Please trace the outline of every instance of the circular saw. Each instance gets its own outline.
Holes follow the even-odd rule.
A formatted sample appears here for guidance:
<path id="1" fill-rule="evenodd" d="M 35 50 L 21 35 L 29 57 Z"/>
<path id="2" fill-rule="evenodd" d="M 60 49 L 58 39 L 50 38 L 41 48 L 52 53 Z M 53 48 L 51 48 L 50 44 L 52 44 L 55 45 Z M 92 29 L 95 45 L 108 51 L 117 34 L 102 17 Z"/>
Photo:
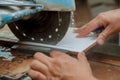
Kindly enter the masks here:
<path id="1" fill-rule="evenodd" d="M 3 13 L 0 13 L 0 28 L 4 27 L 6 23 L 7 24 L 11 30 L 20 41 L 35 42 L 49 44 L 55 44 L 59 42 L 64 36 L 67 31 L 68 28 L 70 23 L 71 11 L 74 11 L 75 9 L 75 4 L 74 0 L 59 1 L 51 0 L 3 0 L 5 1 L 0 1 L 0 11 Z"/>
<path id="2" fill-rule="evenodd" d="M 20 41 L 38 42 L 40 43 L 51 44 L 55 44 L 59 42 L 64 36 L 67 31 L 68 27 L 69 27 L 70 19 L 70 12 L 65 12 L 49 11 L 42 11 L 44 12 L 40 12 L 35 14 L 28 19 L 26 19 L 24 18 L 14 22 L 8 24 L 8 25 L 11 30 Z"/>

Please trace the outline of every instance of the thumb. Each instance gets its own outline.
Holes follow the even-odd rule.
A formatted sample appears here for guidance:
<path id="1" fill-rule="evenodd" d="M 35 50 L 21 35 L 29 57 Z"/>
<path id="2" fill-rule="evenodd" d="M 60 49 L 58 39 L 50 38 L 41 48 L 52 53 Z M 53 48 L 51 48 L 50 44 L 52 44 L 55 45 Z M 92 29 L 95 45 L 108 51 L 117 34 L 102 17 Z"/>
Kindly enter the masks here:
<path id="1" fill-rule="evenodd" d="M 77 57 L 79 61 L 86 60 L 87 60 L 87 59 L 84 52 L 80 52 L 82 53 L 78 53 L 78 57 Z"/>

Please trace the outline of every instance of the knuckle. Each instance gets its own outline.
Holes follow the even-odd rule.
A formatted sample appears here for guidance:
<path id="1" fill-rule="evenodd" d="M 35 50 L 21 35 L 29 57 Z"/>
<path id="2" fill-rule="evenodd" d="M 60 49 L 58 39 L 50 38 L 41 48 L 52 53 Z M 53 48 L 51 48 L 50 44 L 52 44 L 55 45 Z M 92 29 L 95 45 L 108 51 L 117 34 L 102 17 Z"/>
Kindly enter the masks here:
<path id="1" fill-rule="evenodd" d="M 34 77 L 32 78 L 36 79 L 40 78 L 41 75 L 37 72 L 35 74 L 34 72 Z"/>
<path id="2" fill-rule="evenodd" d="M 56 53 L 56 51 L 51 51 L 50 54 L 50 56 L 54 56 Z"/>
<path id="3" fill-rule="evenodd" d="M 48 67 L 43 67 L 45 68 L 42 68 L 45 73 L 48 73 L 49 71 Z"/>
<path id="4" fill-rule="evenodd" d="M 52 65 L 56 65 L 59 64 L 60 60 L 59 59 L 55 59 L 51 61 Z"/>
<path id="5" fill-rule="evenodd" d="M 104 41 L 105 40 L 107 36 L 106 35 L 105 33 L 101 33 L 100 35 L 100 39 L 101 37 Z"/>
<path id="6" fill-rule="evenodd" d="M 31 65 L 35 65 L 37 61 L 35 60 L 34 59 L 31 63 Z"/>
<path id="7" fill-rule="evenodd" d="M 30 67 L 33 67 L 37 64 L 37 60 L 33 60 L 30 65 Z"/>
<path id="8" fill-rule="evenodd" d="M 55 68 L 60 67 L 60 64 L 58 60 L 56 59 L 55 58 L 52 62 L 51 60 L 51 64 L 49 68 L 50 71 L 54 71 L 54 69 L 57 69 Z M 54 67 L 53 68 L 53 66 L 54 66 Z"/>
<path id="9" fill-rule="evenodd" d="M 99 20 L 104 21 L 108 23 L 109 22 L 111 22 L 111 20 L 109 16 L 108 17 L 108 13 L 107 15 L 104 11 L 103 13 L 101 13 L 97 16 L 97 20 L 98 18 Z"/>
<path id="10" fill-rule="evenodd" d="M 31 78 L 36 79 L 40 76 L 39 75 L 37 72 L 33 72 L 32 70 L 29 70 L 28 73 L 29 76 L 31 76 Z"/>
<path id="11" fill-rule="evenodd" d="M 39 52 L 36 52 L 33 57 L 33 58 L 37 58 L 39 54 Z"/>
<path id="12" fill-rule="evenodd" d="M 53 62 L 52 60 L 50 66 L 49 64 L 49 69 L 52 70 L 54 69 L 53 66 L 56 67 L 56 61 L 53 60 Z"/>
<path id="13" fill-rule="evenodd" d="M 104 21 L 105 17 L 105 13 L 101 13 L 96 17 L 99 19 L 103 19 Z"/>

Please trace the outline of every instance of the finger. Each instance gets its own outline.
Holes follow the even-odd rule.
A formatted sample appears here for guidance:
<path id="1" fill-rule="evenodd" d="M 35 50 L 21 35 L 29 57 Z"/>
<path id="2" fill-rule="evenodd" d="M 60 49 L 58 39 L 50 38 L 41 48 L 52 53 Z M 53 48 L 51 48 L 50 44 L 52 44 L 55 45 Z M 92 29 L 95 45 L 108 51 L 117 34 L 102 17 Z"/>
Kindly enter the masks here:
<path id="1" fill-rule="evenodd" d="M 58 57 L 63 58 L 69 58 L 70 56 L 65 53 L 63 53 L 59 51 L 52 51 L 50 54 L 51 57 L 56 58 Z"/>
<path id="2" fill-rule="evenodd" d="M 89 63 L 86 56 L 84 52 L 80 53 L 78 55 L 78 60 L 81 64 L 82 63 L 86 64 L 86 66 L 89 66 Z M 90 68 L 90 70 L 91 70 L 91 69 Z"/>
<path id="3" fill-rule="evenodd" d="M 49 57 L 42 53 L 38 52 L 34 55 L 34 57 L 35 59 L 48 66 L 50 66 L 50 61 L 53 59 Z"/>
<path id="4" fill-rule="evenodd" d="M 78 53 L 78 56 L 77 57 L 79 61 L 86 60 L 87 60 L 86 56 L 84 52 Z"/>
<path id="5" fill-rule="evenodd" d="M 81 28 L 76 31 L 78 34 L 77 38 L 78 37 L 83 37 L 87 35 L 91 32 L 98 28 L 99 27 L 100 27 L 104 25 L 101 20 L 101 19 L 96 18 L 94 19 L 84 26 L 87 26 L 85 27 L 81 29 Z"/>
<path id="6" fill-rule="evenodd" d="M 28 71 L 28 75 L 30 75 L 32 79 L 37 80 L 47 80 L 47 77 L 41 73 L 37 71 L 31 69 Z"/>
<path id="7" fill-rule="evenodd" d="M 33 60 L 31 63 L 30 67 L 34 70 L 38 71 L 46 75 L 49 75 L 49 71 L 47 66 L 44 64 L 36 60 Z"/>
<path id="8" fill-rule="evenodd" d="M 86 25 L 84 25 L 81 27 L 77 29 L 75 29 L 75 33 L 79 33 L 80 32 L 87 27 L 87 23 Z"/>
<path id="9" fill-rule="evenodd" d="M 103 45 L 105 41 L 114 31 L 114 30 L 111 26 L 107 26 L 105 30 L 99 35 L 97 42 L 99 45 Z"/>

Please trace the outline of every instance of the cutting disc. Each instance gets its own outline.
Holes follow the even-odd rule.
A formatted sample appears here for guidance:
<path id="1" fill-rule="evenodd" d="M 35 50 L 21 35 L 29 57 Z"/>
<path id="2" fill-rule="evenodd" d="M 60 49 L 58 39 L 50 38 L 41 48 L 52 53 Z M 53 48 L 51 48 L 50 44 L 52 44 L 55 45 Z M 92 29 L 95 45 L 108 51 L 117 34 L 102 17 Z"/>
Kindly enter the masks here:
<path id="1" fill-rule="evenodd" d="M 68 27 L 69 27 L 70 19 L 70 12 L 58 12 L 44 11 L 39 13 L 38 13 L 32 16 L 28 19 L 22 19 L 12 23 L 9 23 L 8 25 L 11 30 L 20 41 L 25 41 L 36 42 L 48 44 L 57 44 L 64 36 L 67 31 Z"/>

